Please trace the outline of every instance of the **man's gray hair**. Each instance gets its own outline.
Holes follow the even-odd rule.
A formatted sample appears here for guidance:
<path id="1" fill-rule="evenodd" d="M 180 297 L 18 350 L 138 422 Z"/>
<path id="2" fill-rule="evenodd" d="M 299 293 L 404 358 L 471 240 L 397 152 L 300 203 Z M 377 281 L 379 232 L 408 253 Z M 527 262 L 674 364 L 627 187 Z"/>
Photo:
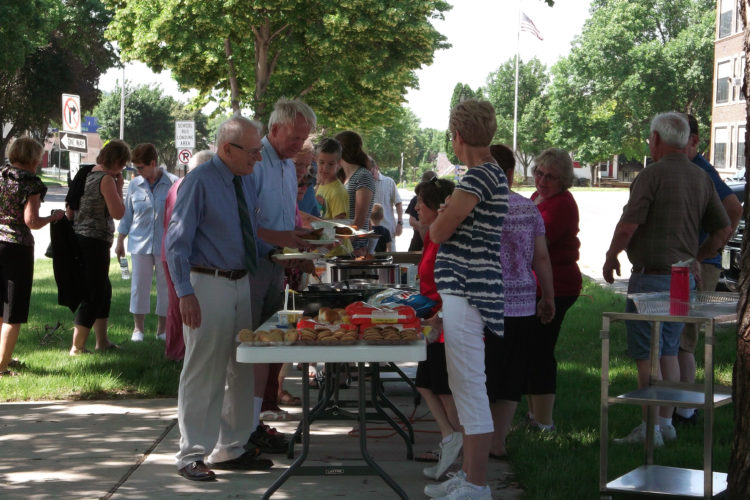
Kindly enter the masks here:
<path id="1" fill-rule="evenodd" d="M 297 114 L 302 115 L 312 131 L 316 128 L 317 120 L 315 113 L 307 104 L 300 100 L 289 100 L 285 98 L 280 98 L 275 104 L 274 109 L 269 118 L 268 126 L 269 130 L 275 125 L 285 125 L 294 124 Z"/>
<path id="2" fill-rule="evenodd" d="M 261 123 L 241 116 L 233 116 L 225 121 L 218 127 L 216 139 L 216 144 L 217 150 L 223 143 L 234 142 L 238 142 L 241 138 L 244 131 L 248 126 L 253 126 L 261 137 L 263 134 L 263 127 Z"/>
<path id="3" fill-rule="evenodd" d="M 682 113 L 674 112 L 659 113 L 652 119 L 650 131 L 658 133 L 660 137 L 667 145 L 678 148 L 683 148 L 687 145 L 690 135 L 690 129 L 688 121 Z"/>
<path id="4" fill-rule="evenodd" d="M 207 150 L 202 150 L 197 153 L 193 155 L 189 161 L 188 166 L 189 169 L 192 169 L 198 166 L 211 160 L 214 155 L 213 151 Z"/>

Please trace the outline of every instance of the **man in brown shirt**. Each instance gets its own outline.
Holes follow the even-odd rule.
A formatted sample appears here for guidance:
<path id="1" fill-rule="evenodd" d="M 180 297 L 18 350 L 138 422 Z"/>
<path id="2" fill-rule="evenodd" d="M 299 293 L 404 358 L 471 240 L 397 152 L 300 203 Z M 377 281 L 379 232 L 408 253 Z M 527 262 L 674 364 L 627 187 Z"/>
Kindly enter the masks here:
<path id="1" fill-rule="evenodd" d="M 616 255 L 625 249 L 633 266 L 627 293 L 670 291 L 671 264 L 691 260 L 695 263 L 715 253 L 731 235 L 730 221 L 709 176 L 687 158 L 685 151 L 690 132 L 686 118 L 681 113 L 664 113 L 655 116 L 652 121 L 648 147 L 655 162 L 643 170 L 632 183 L 629 200 L 616 227 L 603 269 L 604 279 L 611 284 L 614 280 L 613 272 L 620 274 L 620 265 Z M 627 321 L 628 354 L 636 360 L 639 389 L 649 384 L 651 323 L 640 321 Z M 661 336 L 659 341 L 661 378 L 671 381 L 679 381 L 679 367 L 677 359 L 682 323 L 662 323 Z M 672 407 L 660 407 L 658 421 L 655 427 L 655 445 L 662 446 L 664 440 L 676 439 L 676 433 L 671 421 Z M 643 422 L 626 437 L 615 442 L 640 442 L 646 438 L 645 407 L 643 407 Z M 701 228 L 710 235 L 699 248 L 699 232 Z M 626 312 L 635 312 L 634 303 L 628 299 Z M 698 264 L 693 267 L 696 279 L 700 279 Z"/>

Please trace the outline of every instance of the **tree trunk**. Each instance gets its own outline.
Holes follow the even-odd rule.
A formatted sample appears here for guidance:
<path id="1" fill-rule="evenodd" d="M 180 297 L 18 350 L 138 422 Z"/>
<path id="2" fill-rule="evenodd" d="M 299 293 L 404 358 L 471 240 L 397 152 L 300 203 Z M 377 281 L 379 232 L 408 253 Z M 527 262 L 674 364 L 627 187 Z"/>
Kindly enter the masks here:
<path id="1" fill-rule="evenodd" d="M 228 71 L 231 93 L 231 105 L 234 116 L 240 116 L 239 99 L 239 88 L 234 61 L 233 62 L 231 42 L 229 38 L 225 38 L 224 42 L 225 52 L 228 64 Z"/>
<path id="2" fill-rule="evenodd" d="M 255 37 L 255 47 L 256 84 L 255 93 L 253 101 L 254 113 L 254 119 L 261 121 L 265 121 L 267 112 L 265 103 L 263 99 L 280 54 L 280 49 L 277 49 L 273 56 L 270 53 L 271 42 L 277 37 L 281 35 L 288 30 L 289 25 L 285 25 L 272 33 L 272 28 L 270 20 L 266 20 L 263 24 L 257 27 L 251 27 Z"/>
<path id="3" fill-rule="evenodd" d="M 733 372 L 732 394 L 734 403 L 734 436 L 728 474 L 728 499 L 750 499 L 750 274 L 750 248 L 747 230 L 743 237 L 741 254 L 740 297 L 738 310 L 737 357 Z M 747 21 L 747 0 L 740 2 L 740 16 L 745 21 L 744 46 L 746 57 L 750 55 L 750 32 Z M 746 64 L 742 91 L 746 98 L 747 123 L 750 124 L 750 101 L 747 90 L 749 73 Z M 744 216 L 746 227 L 750 227 L 748 219 L 747 201 L 748 197 L 748 188 L 746 184 L 745 195 L 745 209 Z M 745 157 L 748 158 L 748 127 L 746 127 L 745 146 Z"/>

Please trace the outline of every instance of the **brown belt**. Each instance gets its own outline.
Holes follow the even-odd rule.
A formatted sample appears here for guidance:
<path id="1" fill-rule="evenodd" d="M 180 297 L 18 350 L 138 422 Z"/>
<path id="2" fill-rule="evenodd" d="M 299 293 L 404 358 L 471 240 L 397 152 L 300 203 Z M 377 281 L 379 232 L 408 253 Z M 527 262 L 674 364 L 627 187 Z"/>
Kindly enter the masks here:
<path id="1" fill-rule="evenodd" d="M 631 273 L 645 274 L 650 275 L 667 275 L 671 274 L 671 267 L 667 268 L 663 267 L 639 267 L 635 266 L 631 268 Z"/>
<path id="2" fill-rule="evenodd" d="M 198 273 L 212 275 L 216 277 L 222 277 L 231 280 L 238 280 L 246 276 L 248 271 L 243 269 L 241 270 L 223 270 L 212 268 L 196 266 L 192 266 L 190 271 Z"/>

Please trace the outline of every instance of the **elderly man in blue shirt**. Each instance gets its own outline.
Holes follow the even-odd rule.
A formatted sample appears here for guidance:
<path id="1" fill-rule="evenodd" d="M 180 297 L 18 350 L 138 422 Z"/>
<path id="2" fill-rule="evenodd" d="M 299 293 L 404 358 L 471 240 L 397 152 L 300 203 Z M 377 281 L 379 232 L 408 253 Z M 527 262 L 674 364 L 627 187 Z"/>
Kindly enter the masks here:
<path id="1" fill-rule="evenodd" d="M 217 133 L 217 153 L 211 160 L 195 168 L 182 182 L 166 235 L 167 261 L 179 300 L 186 349 L 178 393 L 178 419 L 181 436 L 176 461 L 179 474 L 193 481 L 213 481 L 216 474 L 204 463 L 205 458 L 215 469 L 264 470 L 273 466 L 270 460 L 258 458 L 256 449 L 245 450 L 253 409 L 246 389 L 253 386 L 253 366 L 236 363 L 236 332 L 251 325 L 251 284 L 246 275 L 255 271 L 270 249 L 257 239 L 258 222 L 255 189 L 250 176 L 256 161 L 261 160 L 260 124 L 241 117 L 233 117 L 222 124 Z"/>
<path id="2" fill-rule="evenodd" d="M 165 201 L 170 188 L 178 178 L 159 167 L 157 151 L 153 144 L 143 143 L 133 148 L 132 161 L 139 175 L 130 182 L 125 200 L 125 213 L 118 226 L 118 238 L 114 253 L 121 259 L 125 257 L 124 239 L 128 237 L 128 250 L 131 254 L 132 268 L 130 311 L 134 318 L 134 329 L 130 340 L 136 342 L 144 341 L 145 315 L 150 312 L 150 305 L 152 282 L 155 274 L 157 297 L 156 307 L 157 323 L 156 337 L 162 340 L 166 339 L 166 318 L 168 302 L 168 291 L 165 273 L 160 261 L 163 233 Z"/>
<path id="3" fill-rule="evenodd" d="M 316 115 L 303 101 L 280 99 L 275 105 L 268 122 L 268 133 L 262 140 L 263 159 L 257 163 L 251 176 L 255 184 L 259 210 L 258 218 L 260 227 L 278 231 L 289 231 L 295 228 L 296 214 L 297 178 L 293 158 L 302 148 L 310 133 L 316 127 Z M 257 328 L 283 307 L 284 266 L 270 261 L 261 261 L 255 275 L 251 277 L 253 317 L 253 329 Z M 281 365 L 258 364 L 255 373 L 255 412 L 253 416 L 251 442 L 266 452 L 283 453 L 288 443 L 283 436 L 260 424 L 260 412 L 264 393 L 271 394 L 275 407 L 278 388 L 278 376 Z M 297 262 L 285 261 L 285 265 L 298 267 L 307 272 L 313 271 L 312 261 Z M 266 388 L 268 380 L 273 387 Z"/>

